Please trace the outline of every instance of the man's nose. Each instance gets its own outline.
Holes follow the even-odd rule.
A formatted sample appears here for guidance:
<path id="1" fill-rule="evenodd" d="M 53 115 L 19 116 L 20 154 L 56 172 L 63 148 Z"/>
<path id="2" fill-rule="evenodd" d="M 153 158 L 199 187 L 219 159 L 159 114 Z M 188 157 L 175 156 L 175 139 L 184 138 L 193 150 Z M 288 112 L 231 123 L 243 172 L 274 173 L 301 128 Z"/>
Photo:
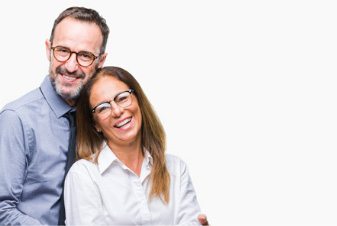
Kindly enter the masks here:
<path id="1" fill-rule="evenodd" d="M 77 57 L 76 53 L 71 53 L 71 54 L 70 58 L 66 61 L 65 65 L 66 69 L 70 72 L 73 72 L 77 70 L 79 66 L 79 65 L 76 58 L 77 58 Z"/>

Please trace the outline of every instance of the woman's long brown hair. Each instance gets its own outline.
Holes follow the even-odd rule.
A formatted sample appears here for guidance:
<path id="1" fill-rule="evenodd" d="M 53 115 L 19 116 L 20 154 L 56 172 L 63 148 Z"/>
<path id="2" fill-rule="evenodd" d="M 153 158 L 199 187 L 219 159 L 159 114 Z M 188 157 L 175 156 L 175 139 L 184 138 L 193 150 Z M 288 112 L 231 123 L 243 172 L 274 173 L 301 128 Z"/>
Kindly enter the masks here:
<path id="1" fill-rule="evenodd" d="M 169 203 L 169 192 L 170 180 L 169 173 L 166 166 L 165 154 L 166 146 L 166 139 L 164 130 L 162 125 L 141 87 L 135 78 L 128 72 L 122 68 L 109 66 L 97 70 L 95 74 L 83 88 L 77 103 L 77 111 L 76 115 L 77 125 L 77 149 L 78 157 L 92 161 L 97 162 L 97 156 L 102 148 L 103 141 L 105 140 L 104 136 L 96 131 L 94 119 L 91 110 L 89 99 L 93 85 L 101 78 L 107 76 L 111 76 L 125 83 L 129 88 L 133 89 L 140 108 L 142 117 L 141 140 L 141 144 L 151 155 L 153 159 L 153 169 L 152 167 L 150 182 L 151 184 L 150 199 L 156 196 L 161 198 L 165 203 Z M 92 159 L 94 155 L 96 158 Z"/>

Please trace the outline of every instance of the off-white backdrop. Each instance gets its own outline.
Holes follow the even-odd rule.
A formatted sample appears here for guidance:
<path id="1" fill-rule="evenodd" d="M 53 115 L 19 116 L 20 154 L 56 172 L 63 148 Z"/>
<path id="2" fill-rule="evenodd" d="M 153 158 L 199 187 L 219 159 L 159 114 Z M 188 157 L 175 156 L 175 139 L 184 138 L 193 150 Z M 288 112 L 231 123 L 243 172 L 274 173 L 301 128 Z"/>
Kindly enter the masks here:
<path id="1" fill-rule="evenodd" d="M 77 5 L 95 8 L 106 18 L 111 30 L 107 50 L 109 54 L 106 65 L 116 65 L 126 68 L 139 80 L 165 126 L 168 139 L 168 152 L 179 156 L 187 162 L 203 212 L 207 213 L 212 225 L 337 225 L 337 110 L 336 106 L 337 88 L 336 70 L 337 66 L 337 8 L 333 1 L 247 1 L 182 1 L 10 1 L 1 4 L 0 25 L 1 29 L 0 42 L 1 47 L 0 60 L 1 67 L 0 98 L 0 107 L 40 85 L 48 70 L 48 62 L 45 55 L 44 40 L 49 37 L 53 21 L 62 10 L 69 6 Z"/>

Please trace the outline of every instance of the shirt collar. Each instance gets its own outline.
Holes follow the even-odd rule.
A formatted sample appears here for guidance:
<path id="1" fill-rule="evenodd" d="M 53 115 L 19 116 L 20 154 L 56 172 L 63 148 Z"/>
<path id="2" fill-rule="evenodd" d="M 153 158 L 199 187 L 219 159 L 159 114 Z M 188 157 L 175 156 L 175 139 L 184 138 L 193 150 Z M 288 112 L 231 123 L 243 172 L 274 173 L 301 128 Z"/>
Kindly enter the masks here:
<path id="1" fill-rule="evenodd" d="M 113 162 L 118 160 L 115 154 L 114 154 L 106 143 L 104 143 L 103 148 L 100 152 L 97 160 L 98 162 L 98 168 L 101 175 Z"/>
<path id="2" fill-rule="evenodd" d="M 103 145 L 103 148 L 99 154 L 98 159 L 98 167 L 100 174 L 103 174 L 106 169 L 114 162 L 119 162 L 119 160 L 110 148 L 105 142 Z M 145 166 L 150 167 L 151 167 L 153 163 L 153 159 L 149 152 L 144 148 L 145 152 L 143 163 L 144 164 L 145 162 Z"/>
<path id="3" fill-rule="evenodd" d="M 55 90 L 50 79 L 50 76 L 46 76 L 42 83 L 40 87 L 40 89 L 48 104 L 57 117 L 58 118 L 62 117 L 63 115 L 69 111 L 71 111 L 75 109 L 73 108 L 64 101 L 61 96 L 58 95 Z"/>

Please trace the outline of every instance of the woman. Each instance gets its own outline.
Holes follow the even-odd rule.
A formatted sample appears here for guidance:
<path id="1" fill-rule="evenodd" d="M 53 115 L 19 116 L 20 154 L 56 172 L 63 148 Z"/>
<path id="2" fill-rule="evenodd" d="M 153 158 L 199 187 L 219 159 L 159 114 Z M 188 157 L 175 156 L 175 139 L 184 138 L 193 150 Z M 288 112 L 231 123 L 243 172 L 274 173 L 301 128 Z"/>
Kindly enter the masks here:
<path id="1" fill-rule="evenodd" d="M 200 211 L 195 192 L 185 163 L 177 157 L 170 155 L 165 155 L 165 134 L 161 124 L 139 84 L 132 75 L 123 69 L 116 67 L 106 67 L 99 70 L 85 86 L 81 93 L 77 106 L 77 148 L 79 160 L 72 167 L 68 173 L 65 183 L 65 194 L 66 220 L 67 225 L 185 225 L 200 225 L 197 219 Z"/>

